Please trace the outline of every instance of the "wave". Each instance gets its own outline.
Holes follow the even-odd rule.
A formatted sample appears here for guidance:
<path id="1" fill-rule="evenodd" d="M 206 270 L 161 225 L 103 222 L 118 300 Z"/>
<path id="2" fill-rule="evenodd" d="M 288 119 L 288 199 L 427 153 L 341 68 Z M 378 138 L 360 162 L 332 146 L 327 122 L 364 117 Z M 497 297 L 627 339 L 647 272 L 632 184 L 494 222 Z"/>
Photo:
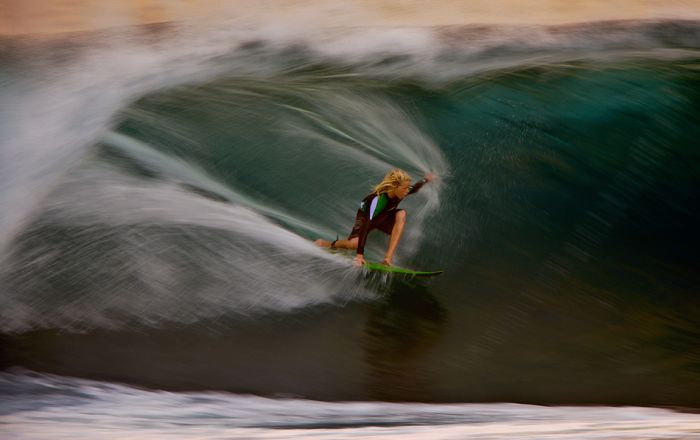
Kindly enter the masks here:
<path id="1" fill-rule="evenodd" d="M 509 404 L 404 404 L 373 402 L 322 402 L 288 398 L 274 399 L 218 393 L 163 393 L 115 384 L 24 372 L 20 374 L 3 373 L 0 377 L 0 393 L 4 396 L 0 419 L 4 419 L 4 429 L 18 438 L 55 438 L 83 436 L 99 431 L 100 435 L 113 430 L 139 438 L 211 436 L 306 438 L 310 435 L 336 439 L 340 428 L 347 435 L 367 437 L 384 436 L 388 433 L 419 438 L 429 435 L 456 436 L 468 435 L 472 438 L 492 438 L 495 432 L 499 437 L 538 438 L 545 435 L 551 438 L 569 438 L 574 428 L 578 436 L 598 436 L 602 434 L 617 437 L 652 438 L 689 435 L 696 430 L 699 423 L 697 414 L 683 413 L 662 409 L 631 407 L 545 407 Z M 527 424 L 527 433 L 523 434 L 523 423 Z"/>
<path id="2" fill-rule="evenodd" d="M 223 28 L 202 33 L 184 26 L 135 31 L 126 38 L 113 30 L 48 41 L 5 39 L 0 84 L 2 107 L 0 150 L 0 207 L 0 301 L 4 367 L 17 364 L 69 375 L 126 380 L 164 388 L 220 389 L 261 394 L 288 393 L 330 399 L 640 403 L 697 405 L 695 353 L 694 290 L 698 283 L 694 250 L 700 242 L 694 198 L 697 182 L 698 21 L 611 21 L 562 26 L 462 26 L 458 27 L 315 29 L 300 34 Z M 359 201 L 389 167 L 404 167 L 416 178 L 431 170 L 441 178 L 404 202 L 410 218 L 396 262 L 404 266 L 445 269 L 445 274 L 427 285 L 392 279 L 368 280 L 343 257 L 318 250 L 311 240 L 347 234 Z M 379 259 L 387 243 L 376 233 L 367 248 L 370 258 Z M 532 372 L 528 381 L 517 381 L 523 371 Z M 331 368 L 335 377 L 318 380 Z"/>

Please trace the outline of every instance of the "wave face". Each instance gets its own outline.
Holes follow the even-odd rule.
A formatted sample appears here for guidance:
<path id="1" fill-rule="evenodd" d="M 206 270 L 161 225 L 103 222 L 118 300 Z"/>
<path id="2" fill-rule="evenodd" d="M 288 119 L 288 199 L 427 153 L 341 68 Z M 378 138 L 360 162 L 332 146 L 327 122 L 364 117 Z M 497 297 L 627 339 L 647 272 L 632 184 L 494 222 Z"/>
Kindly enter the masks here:
<path id="1" fill-rule="evenodd" d="M 2 368 L 15 365 L 61 374 L 123 381 L 169 389 L 212 389 L 330 399 L 640 404 L 697 406 L 700 389 L 697 261 L 700 113 L 700 24 L 690 21 L 612 22 L 550 27 L 466 27 L 362 29 L 342 35 L 336 31 L 294 39 L 227 30 L 196 36 L 185 29 L 155 29 L 115 42 L 109 34 L 54 43 L 7 42 L 0 92 L 14 110 L 3 109 L 0 155 L 0 212 Z M 416 178 L 431 170 L 439 179 L 402 203 L 410 218 L 395 264 L 446 272 L 429 283 L 367 276 L 349 265 L 348 258 L 316 249 L 311 240 L 348 234 L 358 202 L 391 166 L 405 168 Z M 369 240 L 368 257 L 380 259 L 387 240 L 376 232 Z"/>

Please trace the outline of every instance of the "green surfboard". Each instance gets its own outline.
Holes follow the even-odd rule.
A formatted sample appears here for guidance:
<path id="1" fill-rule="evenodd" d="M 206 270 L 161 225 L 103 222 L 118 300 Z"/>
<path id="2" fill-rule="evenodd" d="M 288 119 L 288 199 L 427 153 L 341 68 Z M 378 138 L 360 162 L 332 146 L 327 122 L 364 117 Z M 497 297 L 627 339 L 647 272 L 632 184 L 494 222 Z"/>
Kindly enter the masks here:
<path id="1" fill-rule="evenodd" d="M 443 273 L 443 271 L 420 271 L 394 266 L 388 266 L 383 264 L 366 261 L 364 267 L 370 271 L 390 273 L 410 277 L 432 277 L 437 276 Z M 333 254 L 341 254 L 347 257 L 349 259 L 353 259 L 344 249 L 328 249 L 329 252 Z"/>
<path id="2" fill-rule="evenodd" d="M 443 271 L 417 271 L 409 269 L 393 266 L 388 266 L 383 264 L 370 262 L 366 262 L 365 265 L 366 268 L 372 271 L 389 273 L 398 274 L 405 276 L 414 277 L 431 277 L 439 275 L 443 273 Z"/>

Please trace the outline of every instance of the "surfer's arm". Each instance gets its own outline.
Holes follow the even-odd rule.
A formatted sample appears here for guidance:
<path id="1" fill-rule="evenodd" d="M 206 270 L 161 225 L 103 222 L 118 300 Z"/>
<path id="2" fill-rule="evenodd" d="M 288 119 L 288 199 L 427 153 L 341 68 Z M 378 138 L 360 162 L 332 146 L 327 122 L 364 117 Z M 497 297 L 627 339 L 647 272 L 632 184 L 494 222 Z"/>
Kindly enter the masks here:
<path id="1" fill-rule="evenodd" d="M 365 220 L 360 230 L 358 237 L 358 242 L 357 253 L 355 259 L 355 265 L 360 266 L 365 263 L 364 254 L 364 248 L 370 228 L 370 220 Z"/>
<path id="2" fill-rule="evenodd" d="M 358 236 L 357 256 L 364 256 L 364 249 L 367 239 L 370 228 L 370 221 L 368 218 L 364 218 Z"/>
<path id="3" fill-rule="evenodd" d="M 434 175 L 431 173 L 427 173 L 426 176 L 418 181 L 413 185 L 411 187 L 408 193 L 408 195 L 413 194 L 419 191 L 425 184 L 434 180 Z"/>

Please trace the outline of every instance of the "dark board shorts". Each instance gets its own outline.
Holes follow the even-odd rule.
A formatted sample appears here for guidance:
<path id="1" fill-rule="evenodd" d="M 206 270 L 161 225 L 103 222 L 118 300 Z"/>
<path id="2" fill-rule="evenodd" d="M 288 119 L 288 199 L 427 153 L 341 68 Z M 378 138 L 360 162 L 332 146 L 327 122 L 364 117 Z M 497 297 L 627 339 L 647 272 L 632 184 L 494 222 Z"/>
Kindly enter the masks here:
<path id="1" fill-rule="evenodd" d="M 390 235 L 394 226 L 397 212 L 402 210 L 392 210 L 388 212 L 380 214 L 372 223 L 370 230 L 378 229 L 386 234 Z M 359 236 L 363 223 L 367 221 L 362 211 L 358 210 L 352 231 L 347 238 L 348 240 Z"/>

